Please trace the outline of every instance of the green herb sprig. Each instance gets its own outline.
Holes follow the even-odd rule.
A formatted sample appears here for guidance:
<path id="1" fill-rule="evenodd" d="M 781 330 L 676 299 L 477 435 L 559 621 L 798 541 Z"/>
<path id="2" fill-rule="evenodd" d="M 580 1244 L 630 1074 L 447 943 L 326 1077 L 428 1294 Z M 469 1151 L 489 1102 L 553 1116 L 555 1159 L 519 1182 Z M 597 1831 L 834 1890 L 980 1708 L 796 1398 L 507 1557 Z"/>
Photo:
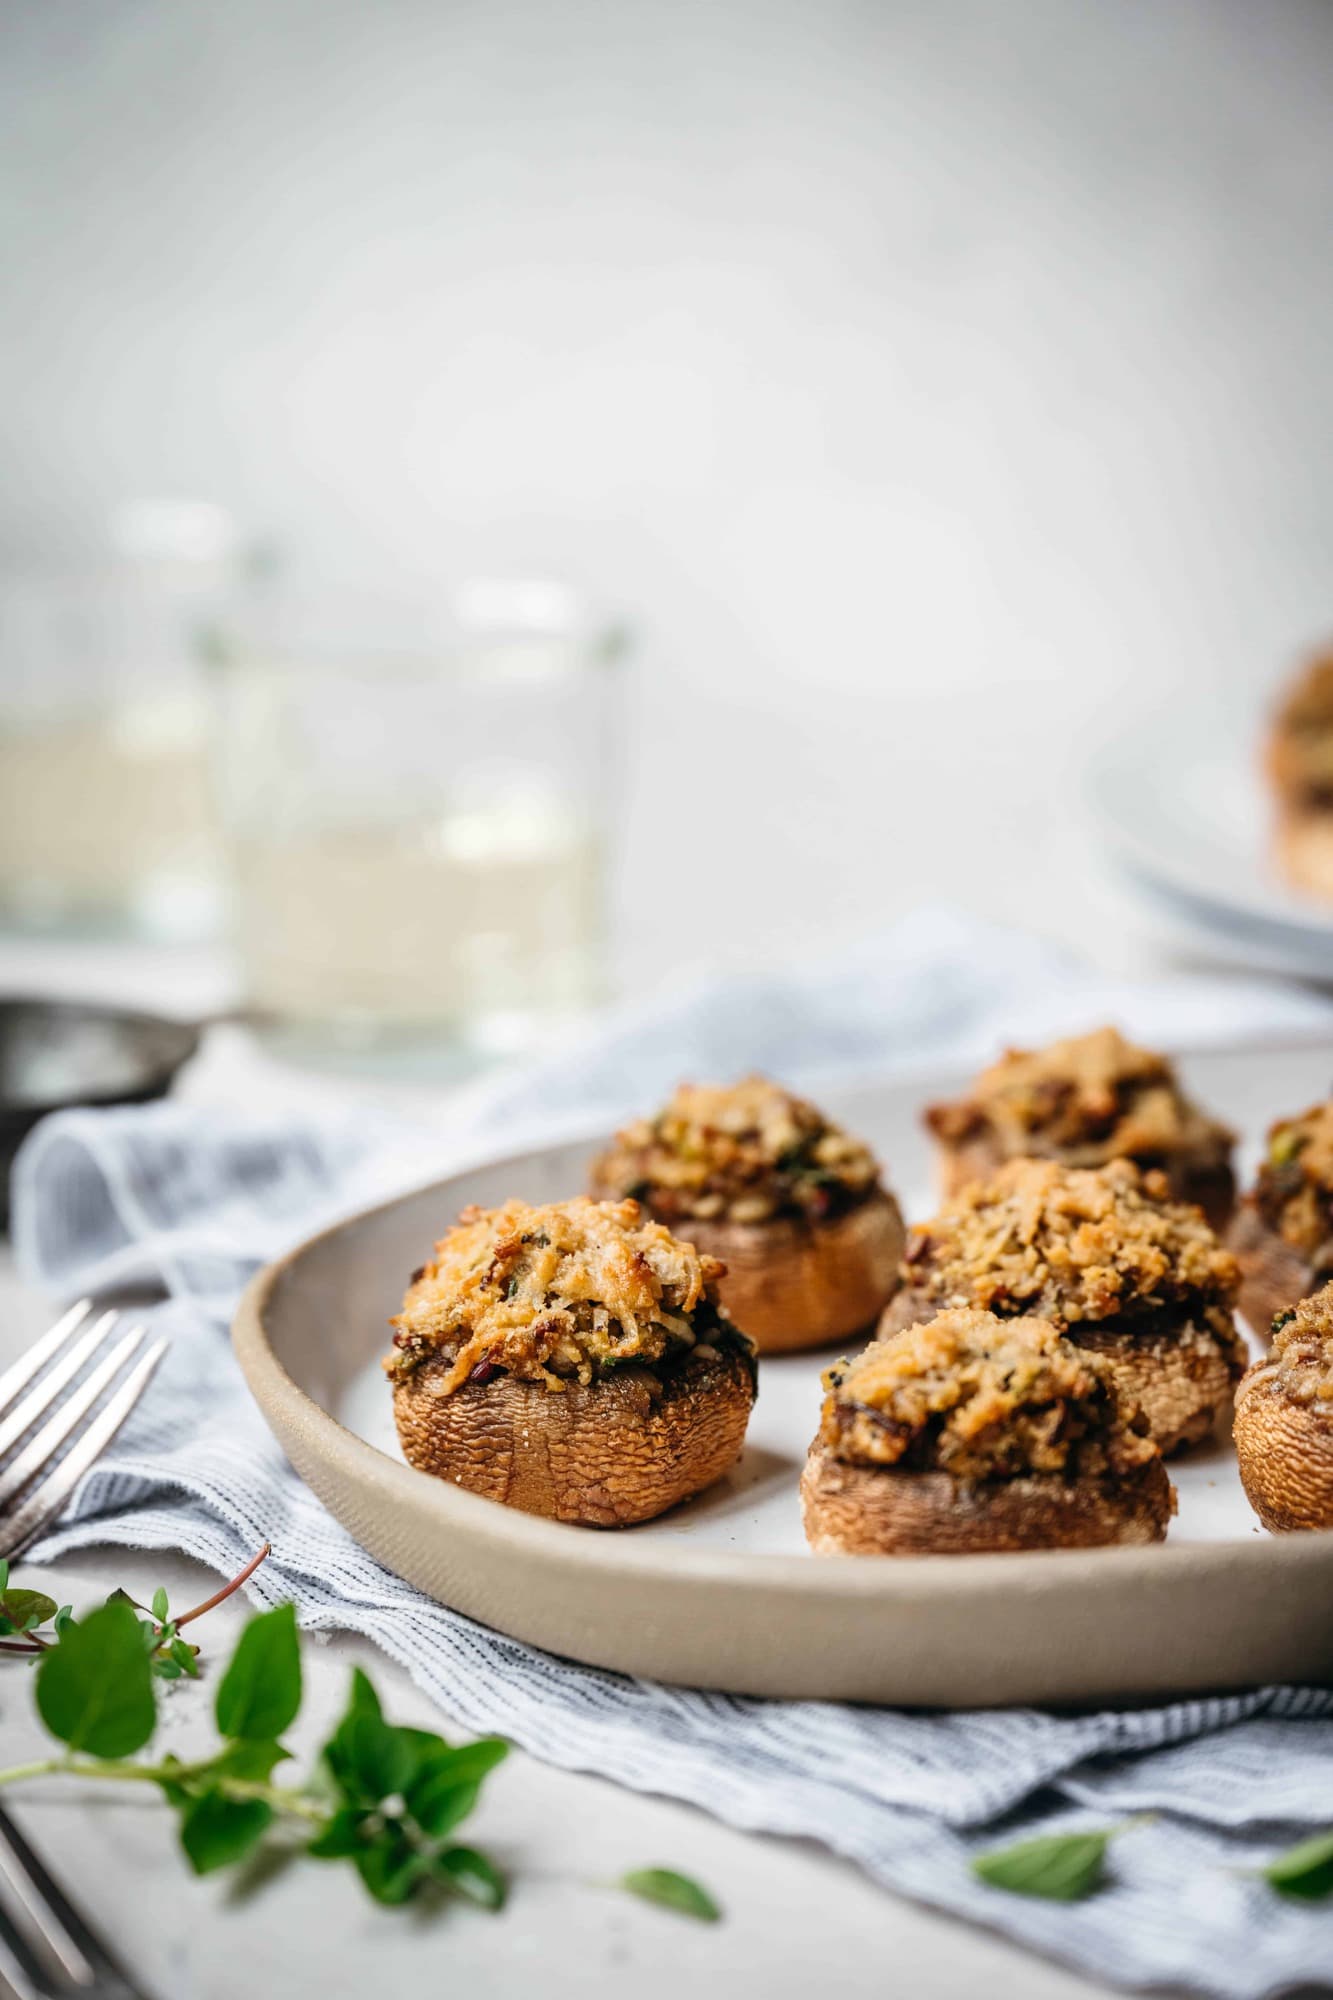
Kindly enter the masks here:
<path id="1" fill-rule="evenodd" d="M 231 1595 L 269 1553 L 267 1543 L 246 1569 L 203 1604 L 173 1620 L 164 1590 L 145 1608 L 120 1591 L 80 1620 L 41 1593 L 9 1589 L 7 1571 L 0 1578 L 0 1603 L 9 1636 L 6 1649 L 38 1654 L 33 1686 L 38 1714 L 61 1751 L 0 1772 L 0 1786 L 55 1775 L 155 1787 L 177 1814 L 181 1846 L 192 1869 L 200 1875 L 243 1861 L 267 1838 L 280 1839 L 317 1860 L 350 1863 L 375 1901 L 395 1907 L 423 1894 L 458 1897 L 495 1912 L 506 1902 L 507 1880 L 490 1857 L 451 1838 L 478 1803 L 483 1783 L 508 1753 L 508 1744 L 498 1736 L 452 1745 L 437 1733 L 388 1723 L 368 1675 L 354 1669 L 347 1707 L 304 1783 L 278 1784 L 273 1774 L 293 1756 L 282 1740 L 299 1713 L 304 1683 L 294 1607 L 285 1603 L 248 1621 L 215 1691 L 214 1714 L 220 1742 L 210 1754 L 187 1763 L 169 1754 L 155 1762 L 139 1758 L 157 1727 L 156 1680 L 199 1677 L 197 1649 L 179 1637 L 179 1628 Z M 627 1874 L 616 1887 L 699 1920 L 716 1921 L 721 1911 L 703 1887 L 669 1869 L 644 1869 Z"/>
<path id="2" fill-rule="evenodd" d="M 153 1673 L 161 1679 L 198 1678 L 198 1647 L 179 1638 L 181 1628 L 210 1612 L 242 1587 L 272 1551 L 267 1541 L 240 1571 L 210 1597 L 182 1614 L 171 1616 L 166 1589 L 157 1588 L 150 1607 L 142 1605 L 122 1590 L 113 1591 L 111 1601 L 119 1601 L 146 1615 L 138 1622 Z M 61 1640 L 73 1618 L 71 1605 L 58 1607 L 53 1599 L 41 1592 L 9 1587 L 9 1564 L 0 1559 L 0 1654 L 34 1655 L 47 1651 Z"/>

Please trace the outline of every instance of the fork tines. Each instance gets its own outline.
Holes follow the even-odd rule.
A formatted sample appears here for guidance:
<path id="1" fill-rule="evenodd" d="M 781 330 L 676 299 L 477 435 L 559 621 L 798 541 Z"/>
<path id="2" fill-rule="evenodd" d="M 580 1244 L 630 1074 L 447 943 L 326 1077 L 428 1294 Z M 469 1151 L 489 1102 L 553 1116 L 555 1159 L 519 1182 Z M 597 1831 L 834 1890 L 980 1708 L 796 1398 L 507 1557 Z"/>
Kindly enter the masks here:
<path id="1" fill-rule="evenodd" d="M 123 1317 L 114 1309 L 94 1318 L 88 1299 L 70 1308 L 0 1379 L 0 1558 L 16 1554 L 61 1510 L 79 1480 L 105 1450 L 141 1396 L 167 1347 L 164 1339 L 148 1343 L 146 1328 L 135 1325 L 116 1338 Z"/>

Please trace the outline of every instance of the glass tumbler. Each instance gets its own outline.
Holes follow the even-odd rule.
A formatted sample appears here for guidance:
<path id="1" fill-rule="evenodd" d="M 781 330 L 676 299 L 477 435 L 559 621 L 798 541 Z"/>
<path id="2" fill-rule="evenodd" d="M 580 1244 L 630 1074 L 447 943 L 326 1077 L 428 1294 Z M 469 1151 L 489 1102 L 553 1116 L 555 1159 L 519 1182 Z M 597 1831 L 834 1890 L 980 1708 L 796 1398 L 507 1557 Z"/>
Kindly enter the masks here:
<path id="1" fill-rule="evenodd" d="M 308 1057 L 353 1052 L 479 1060 L 532 1047 L 599 998 L 604 974 L 604 877 L 614 809 L 622 631 L 588 624 L 567 594 L 549 585 L 480 585 L 463 593 L 446 628 L 418 623 L 408 637 L 380 611 L 273 620 L 267 628 L 221 635 L 215 665 L 217 791 L 229 858 L 234 932 L 252 1012 L 288 1052 Z"/>
<path id="2" fill-rule="evenodd" d="M 196 938 L 211 933 L 220 912 L 218 845 L 208 784 L 206 695 L 194 637 L 230 589 L 236 536 L 226 516 L 204 503 L 142 503 L 120 510 L 100 551 L 84 560 L 43 565 L 0 563 L 0 916 L 21 929 L 136 933 L 158 939 Z"/>

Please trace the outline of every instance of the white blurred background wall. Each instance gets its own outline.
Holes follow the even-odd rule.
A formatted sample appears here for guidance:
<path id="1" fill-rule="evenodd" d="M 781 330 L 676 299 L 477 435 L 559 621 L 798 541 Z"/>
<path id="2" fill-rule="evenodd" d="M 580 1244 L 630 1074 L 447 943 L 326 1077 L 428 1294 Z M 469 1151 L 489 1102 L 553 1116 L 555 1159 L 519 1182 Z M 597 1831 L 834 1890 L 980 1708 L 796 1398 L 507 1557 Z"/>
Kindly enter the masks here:
<path id="1" fill-rule="evenodd" d="M 1324 0 L 950 0 L 938 6 L 831 0 L 0 0 L 0 547 L 19 549 L 84 533 L 127 493 L 206 495 L 330 576 L 456 580 L 472 572 L 552 571 L 629 610 L 644 636 L 623 885 L 626 976 L 643 985 L 661 961 L 770 956 L 941 895 L 1056 930 L 1077 928 L 1069 781 L 1100 734 L 1168 702 L 1251 704 L 1333 620 L 1333 11 Z"/>

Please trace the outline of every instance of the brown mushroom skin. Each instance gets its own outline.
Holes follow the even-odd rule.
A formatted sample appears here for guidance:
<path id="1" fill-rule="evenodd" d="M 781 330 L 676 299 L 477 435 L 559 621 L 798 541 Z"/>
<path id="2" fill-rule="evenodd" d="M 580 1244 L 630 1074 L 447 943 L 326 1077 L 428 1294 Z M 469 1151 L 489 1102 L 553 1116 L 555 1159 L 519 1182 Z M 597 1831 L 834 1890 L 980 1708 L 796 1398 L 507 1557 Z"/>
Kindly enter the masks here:
<path id="1" fill-rule="evenodd" d="M 870 1329 L 897 1288 L 905 1238 L 904 1218 L 892 1194 L 877 1188 L 867 1198 L 839 1214 L 813 1222 L 781 1216 L 753 1224 L 685 1218 L 668 1225 L 701 1253 L 721 1259 L 727 1270 L 717 1282 L 718 1296 L 733 1322 L 752 1339 L 761 1353 L 789 1352 L 843 1342 Z"/>
<path id="2" fill-rule="evenodd" d="M 1199 1166 L 1187 1160 L 1138 1160 L 1140 1166 L 1159 1170 L 1166 1176 L 1172 1200 L 1194 1203 L 1201 1208 L 1210 1226 L 1219 1233 L 1225 1229 L 1235 1211 L 1236 1183 L 1234 1172 L 1228 1163 Z M 971 1137 L 939 1148 L 939 1180 L 942 1198 L 947 1202 L 973 1181 L 989 1179 L 1012 1157 L 997 1144 L 992 1134 L 984 1130 Z"/>
<path id="3" fill-rule="evenodd" d="M 851 1465 L 835 1458 L 817 1441 L 811 1448 L 800 1486 L 806 1538 L 815 1554 L 907 1556 L 1012 1552 L 1045 1548 L 1148 1544 L 1165 1538 L 1175 1495 L 1160 1458 L 1154 1458 L 1130 1476 L 1064 1479 L 1054 1473 L 966 1483 L 941 1470 L 913 1472 Z"/>
<path id="4" fill-rule="evenodd" d="M 1102 1329 L 1094 1322 L 1081 1322 L 1061 1328 L 1074 1344 L 1102 1356 L 1111 1365 L 1125 1402 L 1139 1405 L 1148 1419 L 1149 1431 L 1164 1456 L 1209 1439 L 1232 1404 L 1234 1379 L 1229 1359 L 1210 1333 L 1193 1330 L 1186 1316 L 1176 1337 L 1136 1337 L 1115 1329 Z M 876 1331 L 881 1338 L 934 1318 L 942 1308 L 937 1300 L 909 1287 L 899 1293 L 887 1309 Z"/>
<path id="5" fill-rule="evenodd" d="M 1319 1288 L 1328 1275 L 1266 1223 L 1251 1199 L 1242 1204 L 1226 1240 L 1241 1266 L 1242 1280 L 1238 1301 L 1240 1311 L 1258 1338 L 1266 1340 L 1273 1318 Z"/>
<path id="6" fill-rule="evenodd" d="M 1273 837 L 1275 856 L 1279 870 L 1292 886 L 1324 901 L 1333 900 L 1333 810 L 1325 804 L 1283 804 L 1279 811 Z"/>
<path id="7" fill-rule="evenodd" d="M 1333 1528 L 1333 1416 L 1316 1406 L 1294 1401 L 1274 1379 L 1271 1364 L 1259 1363 L 1248 1370 L 1237 1392 L 1233 1437 L 1245 1495 L 1265 1528 L 1275 1533 Z"/>
<path id="8" fill-rule="evenodd" d="M 629 1364 L 584 1386 L 572 1379 L 561 1390 L 501 1373 L 484 1382 L 468 1382 L 448 1397 L 431 1392 L 448 1364 L 429 1360 L 393 1384 L 394 1415 L 404 1456 L 419 1469 L 509 1506 L 560 1521 L 609 1528 L 650 1520 L 719 1479 L 739 1458 L 756 1389 L 753 1362 L 737 1350 L 719 1348 L 691 1354 L 661 1371 Z"/>

